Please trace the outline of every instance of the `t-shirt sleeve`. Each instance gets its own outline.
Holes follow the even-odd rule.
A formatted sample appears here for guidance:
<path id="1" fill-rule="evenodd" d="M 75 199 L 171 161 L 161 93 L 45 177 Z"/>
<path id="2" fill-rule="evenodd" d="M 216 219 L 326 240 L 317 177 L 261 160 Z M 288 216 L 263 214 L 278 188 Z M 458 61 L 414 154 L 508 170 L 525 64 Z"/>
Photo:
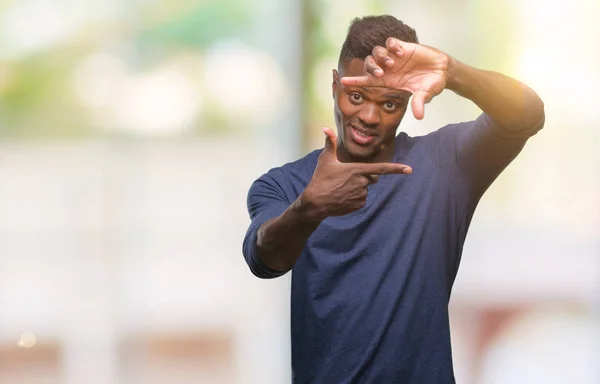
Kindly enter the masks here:
<path id="1" fill-rule="evenodd" d="M 271 219 L 279 216 L 287 209 L 290 204 L 276 176 L 279 172 L 272 170 L 255 181 L 250 187 L 247 198 L 247 207 L 251 222 L 244 239 L 242 249 L 244 257 L 252 273 L 260 278 L 275 278 L 284 275 L 286 272 L 275 271 L 266 266 L 259 258 L 256 251 L 257 235 L 259 228 L 266 222 Z"/>
<path id="2" fill-rule="evenodd" d="M 442 167 L 451 174 L 453 182 L 465 193 L 470 201 L 476 202 L 505 168 L 513 161 L 523 148 L 528 139 L 543 127 L 543 120 L 524 129 L 517 130 L 501 126 L 485 114 L 481 114 L 476 120 L 447 126 L 440 130 L 439 142 Z"/>

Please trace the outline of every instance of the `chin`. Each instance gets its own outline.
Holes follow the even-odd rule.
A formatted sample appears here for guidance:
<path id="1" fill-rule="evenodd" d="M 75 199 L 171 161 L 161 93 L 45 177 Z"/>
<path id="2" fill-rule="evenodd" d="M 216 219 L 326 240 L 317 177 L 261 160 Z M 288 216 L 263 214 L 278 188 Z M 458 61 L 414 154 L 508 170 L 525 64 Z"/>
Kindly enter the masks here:
<path id="1" fill-rule="evenodd" d="M 376 145 L 363 146 L 353 142 L 351 138 L 349 140 L 345 140 L 344 145 L 349 155 L 354 159 L 358 159 L 362 161 L 369 160 L 367 159 L 374 157 L 378 153 Z"/>

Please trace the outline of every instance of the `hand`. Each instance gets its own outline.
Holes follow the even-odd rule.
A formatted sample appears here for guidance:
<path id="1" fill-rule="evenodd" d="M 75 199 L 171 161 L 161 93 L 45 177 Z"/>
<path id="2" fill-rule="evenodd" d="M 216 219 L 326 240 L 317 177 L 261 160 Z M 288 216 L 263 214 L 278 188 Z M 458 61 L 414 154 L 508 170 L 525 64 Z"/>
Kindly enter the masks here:
<path id="1" fill-rule="evenodd" d="M 371 53 L 365 60 L 365 69 L 368 75 L 352 77 L 343 77 L 340 82 L 347 86 L 370 87 L 383 87 L 408 91 L 413 94 L 411 107 L 415 118 L 421 120 L 424 116 L 424 105 L 428 103 L 445 89 L 449 77 L 448 70 L 450 57 L 435 48 L 417 44 L 404 42 L 394 38 L 387 38 L 386 47 L 376 46 Z"/>
<path id="2" fill-rule="evenodd" d="M 337 157 L 337 138 L 334 132 L 329 128 L 322 129 L 326 135 L 325 147 L 319 157 L 317 165 L 311 180 L 300 198 L 301 205 L 311 220 L 322 220 L 330 216 L 341 216 L 362 208 L 366 203 L 368 185 L 376 183 L 380 175 L 393 174 L 412 174 L 412 168 L 404 164 L 392 163 L 341 163 Z"/>

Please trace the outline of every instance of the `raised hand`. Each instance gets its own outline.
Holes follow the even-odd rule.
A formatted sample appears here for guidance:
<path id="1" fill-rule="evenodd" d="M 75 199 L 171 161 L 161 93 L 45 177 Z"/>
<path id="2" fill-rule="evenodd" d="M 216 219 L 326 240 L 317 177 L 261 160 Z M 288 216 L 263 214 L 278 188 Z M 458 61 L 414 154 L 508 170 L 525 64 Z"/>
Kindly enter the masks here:
<path id="1" fill-rule="evenodd" d="M 368 185 L 376 183 L 380 175 L 393 174 L 412 174 L 412 168 L 404 164 L 392 163 L 341 163 L 337 157 L 337 138 L 335 133 L 329 128 L 322 129 L 326 135 L 325 147 L 319 157 L 317 165 L 311 180 L 301 196 L 301 205 L 308 211 L 311 218 L 317 220 L 322 220 L 330 216 L 341 216 L 362 208 L 366 203 Z"/>
<path id="2" fill-rule="evenodd" d="M 383 87 L 408 91 L 413 94 L 411 108 L 416 119 L 424 119 L 424 105 L 428 103 L 445 89 L 449 76 L 448 72 L 449 56 L 434 48 L 418 44 L 404 42 L 394 38 L 388 38 L 385 47 L 378 46 L 373 49 L 372 54 L 365 59 L 365 69 L 368 74 L 364 76 L 344 77 L 340 81 L 347 86 L 370 87 Z"/>

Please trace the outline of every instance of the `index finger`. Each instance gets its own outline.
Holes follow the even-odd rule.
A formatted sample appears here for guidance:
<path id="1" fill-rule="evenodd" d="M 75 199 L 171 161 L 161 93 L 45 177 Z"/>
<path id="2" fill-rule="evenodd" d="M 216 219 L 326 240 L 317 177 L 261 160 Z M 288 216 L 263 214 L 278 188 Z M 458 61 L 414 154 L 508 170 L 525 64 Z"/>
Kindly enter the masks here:
<path id="1" fill-rule="evenodd" d="M 398 174 L 408 174 L 412 173 L 412 168 L 407 165 L 396 163 L 361 163 L 355 165 L 356 171 L 361 174 L 366 175 L 375 175 Z"/>
<path id="2" fill-rule="evenodd" d="M 341 83 L 346 86 L 365 87 L 386 87 L 385 81 L 383 78 L 379 78 L 372 75 L 362 75 L 364 76 L 341 77 Z"/>

